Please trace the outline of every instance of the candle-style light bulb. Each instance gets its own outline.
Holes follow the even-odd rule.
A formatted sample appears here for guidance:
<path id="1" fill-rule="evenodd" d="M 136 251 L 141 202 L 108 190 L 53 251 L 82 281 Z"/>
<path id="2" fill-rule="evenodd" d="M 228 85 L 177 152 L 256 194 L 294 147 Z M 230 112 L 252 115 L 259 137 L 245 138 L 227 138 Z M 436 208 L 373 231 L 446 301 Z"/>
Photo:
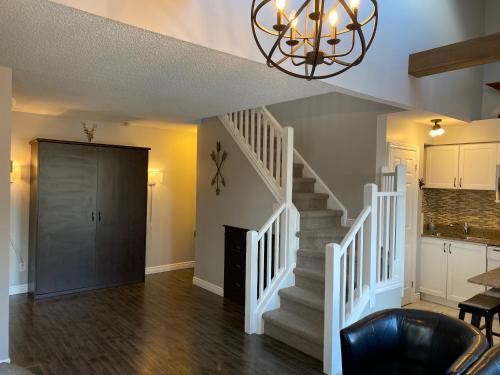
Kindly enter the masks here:
<path id="1" fill-rule="evenodd" d="M 283 12 L 284 8 L 285 10 L 286 0 L 276 0 L 275 2 L 276 8 L 277 8 L 279 12 Z"/>
<path id="2" fill-rule="evenodd" d="M 336 26 L 338 22 L 338 14 L 336 10 L 332 10 L 329 15 L 329 21 L 332 27 Z"/>
<path id="3" fill-rule="evenodd" d="M 351 0 L 350 2 L 350 6 L 352 10 L 357 10 L 359 8 L 360 0 Z"/>
<path id="4" fill-rule="evenodd" d="M 298 17 L 296 15 L 296 11 L 294 10 L 293 9 L 290 15 L 290 19 L 292 20 L 291 24 L 291 28 L 295 30 L 298 24 Z"/>

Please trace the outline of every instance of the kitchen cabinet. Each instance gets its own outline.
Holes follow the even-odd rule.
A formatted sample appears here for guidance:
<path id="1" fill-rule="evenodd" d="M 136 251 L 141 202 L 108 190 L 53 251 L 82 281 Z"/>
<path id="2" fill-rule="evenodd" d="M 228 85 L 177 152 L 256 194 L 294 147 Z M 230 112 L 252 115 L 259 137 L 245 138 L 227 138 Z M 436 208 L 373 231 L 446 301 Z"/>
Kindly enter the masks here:
<path id="1" fill-rule="evenodd" d="M 426 187 L 429 188 L 452 189 L 457 188 L 459 164 L 459 145 L 452 145 L 450 146 L 438 146 L 428 147 L 426 150 Z"/>
<path id="2" fill-rule="evenodd" d="M 482 190 L 496 190 L 497 145 L 493 143 L 481 143 L 477 144 L 470 144 L 439 146 L 431 146 L 426 148 L 426 188 L 453 189 Z"/>
<path id="3" fill-rule="evenodd" d="M 477 294 L 485 291 L 484 287 L 470 283 L 466 280 L 476 275 L 486 271 L 486 245 L 482 245 L 459 241 L 454 241 L 435 238 L 422 238 L 421 247 L 421 254 L 420 291 L 423 293 L 449 300 L 455 302 L 461 302 Z"/>
<path id="4" fill-rule="evenodd" d="M 472 144 L 460 145 L 459 170 L 459 181 L 458 185 L 460 189 L 477 190 L 496 190 L 496 144 L 486 143 L 481 144 Z"/>
<path id="5" fill-rule="evenodd" d="M 446 298 L 447 268 L 447 244 L 443 241 L 427 238 L 422 238 L 421 249 L 421 263 L 420 286 L 420 291 L 437 297 Z"/>

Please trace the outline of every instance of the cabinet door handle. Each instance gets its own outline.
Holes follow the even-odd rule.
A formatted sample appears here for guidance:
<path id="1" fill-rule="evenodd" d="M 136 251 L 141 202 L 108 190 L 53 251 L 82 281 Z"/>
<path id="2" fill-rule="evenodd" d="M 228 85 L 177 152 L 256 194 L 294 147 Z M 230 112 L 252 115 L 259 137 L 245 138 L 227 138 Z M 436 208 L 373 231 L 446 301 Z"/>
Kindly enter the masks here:
<path id="1" fill-rule="evenodd" d="M 453 254 L 452 253 L 451 249 L 452 245 L 450 242 L 448 249 L 449 254 Z"/>
<path id="2" fill-rule="evenodd" d="M 93 223 L 95 220 L 95 214 L 93 211 L 91 214 L 91 219 Z"/>
<path id="3" fill-rule="evenodd" d="M 102 220 L 102 215 L 100 211 L 98 214 L 98 219 L 100 223 Z"/>
<path id="4" fill-rule="evenodd" d="M 456 182 L 457 178 L 455 176 L 454 181 L 454 187 L 456 187 Z"/>
<path id="5" fill-rule="evenodd" d="M 446 253 L 446 245 L 448 244 L 444 243 L 443 244 L 443 252 Z"/>
<path id="6" fill-rule="evenodd" d="M 462 185 L 462 178 L 463 180 L 462 176 L 460 179 L 459 186 L 461 189 Z"/>

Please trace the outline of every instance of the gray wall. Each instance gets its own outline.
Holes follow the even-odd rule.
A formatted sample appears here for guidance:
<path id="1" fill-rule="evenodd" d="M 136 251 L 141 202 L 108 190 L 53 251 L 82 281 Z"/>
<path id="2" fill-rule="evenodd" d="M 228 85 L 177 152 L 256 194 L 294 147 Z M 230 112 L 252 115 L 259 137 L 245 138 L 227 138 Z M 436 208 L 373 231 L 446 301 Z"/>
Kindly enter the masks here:
<path id="1" fill-rule="evenodd" d="M 223 225 L 228 225 L 250 229 L 257 230 L 261 227 L 273 212 L 273 206 L 276 202 L 273 196 L 220 121 L 216 118 L 203 120 L 198 130 L 197 191 L 197 208 L 195 251 L 195 276 L 223 288 L 224 252 L 224 230 Z M 229 155 L 223 167 L 222 171 L 227 186 L 222 188 L 220 196 L 215 195 L 215 187 L 211 186 L 211 181 L 216 172 L 216 167 L 210 157 L 211 152 L 215 150 L 217 140 L 221 142 L 222 148 L 227 151 Z"/>
<path id="2" fill-rule="evenodd" d="M 282 126 L 290 126 L 294 128 L 294 140 L 296 148 L 347 209 L 349 218 L 355 218 L 361 211 L 363 204 L 363 185 L 376 181 L 377 121 L 378 115 L 399 111 L 397 108 L 337 93 L 324 95 L 268 106 L 269 111 L 275 116 Z"/>
<path id="3" fill-rule="evenodd" d="M 8 346 L 9 338 L 9 245 L 10 221 L 10 157 L 11 121 L 12 73 L 10 69 L 0 67 L 0 170 L 0 361 L 6 361 L 9 357 L 9 350 Z"/>

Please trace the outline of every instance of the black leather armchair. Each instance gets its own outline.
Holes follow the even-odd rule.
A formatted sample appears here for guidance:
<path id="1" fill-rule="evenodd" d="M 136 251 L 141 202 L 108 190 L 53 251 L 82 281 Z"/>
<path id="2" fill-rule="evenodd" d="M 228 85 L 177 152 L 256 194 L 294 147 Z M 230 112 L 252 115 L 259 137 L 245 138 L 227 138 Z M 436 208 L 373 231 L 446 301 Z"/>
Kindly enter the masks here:
<path id="1" fill-rule="evenodd" d="M 492 348 L 482 356 L 480 360 L 475 363 L 467 372 L 466 375 L 500 375 L 500 345 Z"/>
<path id="2" fill-rule="evenodd" d="M 462 375 L 488 350 L 488 344 L 484 335 L 474 327 L 460 320 L 441 314 L 427 311 L 404 309 L 390 309 L 375 313 L 342 330 L 340 335 L 342 353 L 343 375 L 444 375 Z"/>

